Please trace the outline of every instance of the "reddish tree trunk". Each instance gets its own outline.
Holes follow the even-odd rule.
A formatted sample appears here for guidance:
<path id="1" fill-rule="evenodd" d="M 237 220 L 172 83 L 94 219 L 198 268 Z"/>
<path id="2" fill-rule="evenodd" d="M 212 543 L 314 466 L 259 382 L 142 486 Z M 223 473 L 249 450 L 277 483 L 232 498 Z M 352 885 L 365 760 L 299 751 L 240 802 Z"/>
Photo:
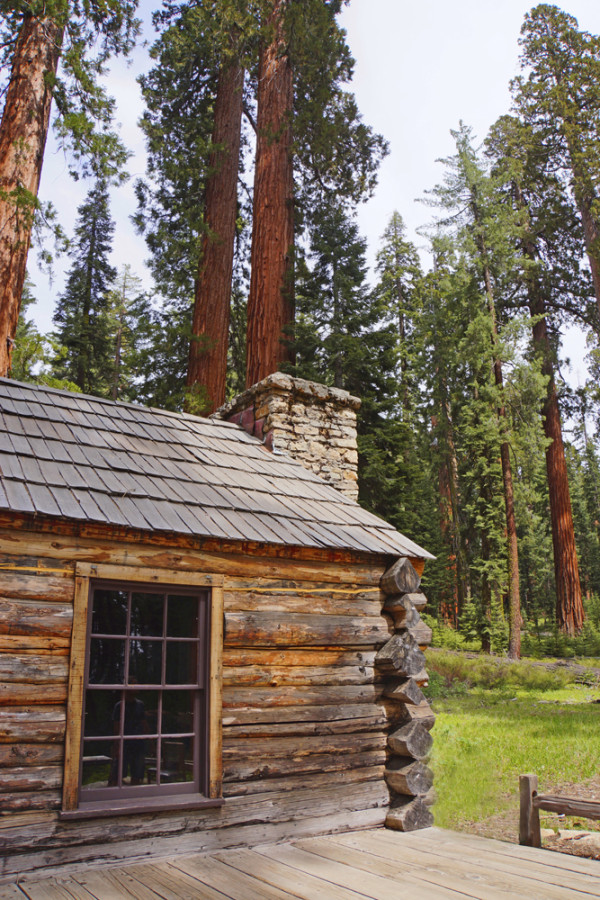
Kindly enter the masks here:
<path id="1" fill-rule="evenodd" d="M 33 220 L 49 123 L 53 85 L 61 50 L 63 29 L 50 18 L 38 18 L 26 13 L 16 44 L 14 59 L 0 129 L 0 376 L 10 374 L 11 352 L 17 326 Z"/>
<path id="2" fill-rule="evenodd" d="M 248 305 L 247 357 L 246 385 L 250 386 L 277 370 L 281 362 L 292 357 L 286 338 L 286 329 L 293 321 L 294 310 L 292 277 L 293 225 L 292 115 L 293 95 L 293 76 L 290 61 L 286 52 L 283 20 L 288 0 L 273 0 L 272 24 L 275 34 L 270 44 L 262 48 L 259 64 L 256 162 L 255 167 L 251 264 L 251 277 Z"/>
<path id="3" fill-rule="evenodd" d="M 213 147 L 209 163 L 210 174 L 206 186 L 205 221 L 207 230 L 203 242 L 195 299 L 187 379 L 187 386 L 190 392 L 186 405 L 189 411 L 208 415 L 225 402 L 229 324 L 237 203 L 237 182 L 239 165 L 244 71 L 240 65 L 233 63 L 220 71 L 214 114 Z"/>
<path id="4" fill-rule="evenodd" d="M 556 615 L 559 628 L 569 634 L 577 634 L 583 626 L 584 616 L 567 471 L 565 458 L 560 415 L 551 359 L 551 353 L 545 317 L 538 320 L 533 327 L 534 342 L 542 356 L 542 372 L 549 377 L 546 399 L 543 404 L 544 428 L 546 436 L 551 442 L 546 451 L 546 462 L 552 529 L 556 591 Z M 531 307 L 532 315 L 539 316 L 545 312 L 543 302 L 539 298 Z"/>

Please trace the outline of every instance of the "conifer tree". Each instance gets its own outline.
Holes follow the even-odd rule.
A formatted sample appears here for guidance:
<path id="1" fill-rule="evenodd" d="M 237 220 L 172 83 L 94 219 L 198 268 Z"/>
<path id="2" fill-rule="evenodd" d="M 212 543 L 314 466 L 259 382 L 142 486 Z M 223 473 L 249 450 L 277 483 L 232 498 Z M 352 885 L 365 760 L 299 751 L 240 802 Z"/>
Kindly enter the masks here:
<path id="1" fill-rule="evenodd" d="M 129 52 L 139 25 L 133 16 L 138 1 L 96 0 L 83 4 L 66 0 L 37 0 L 25 3 L 20 0 L 3 3 L 3 19 L 0 28 L 1 46 L 0 67 L 9 72 L 0 127 L 0 375 L 10 372 L 11 350 L 16 330 L 30 241 L 52 104 L 57 108 L 56 129 L 61 145 L 70 150 L 73 163 L 86 174 L 107 178 L 118 176 L 128 155 L 111 127 L 113 104 L 98 79 L 110 54 Z"/>
<path id="2" fill-rule="evenodd" d="M 53 364 L 53 376 L 74 382 L 82 392 L 106 396 L 110 393 L 112 382 L 112 346 L 109 316 L 109 293 L 116 277 L 116 271 L 109 262 L 114 226 L 110 216 L 107 183 L 99 180 L 90 190 L 85 200 L 78 209 L 74 240 L 70 255 L 73 261 L 68 274 L 64 292 L 59 298 L 53 320 L 57 328 L 56 336 L 63 350 Z"/>

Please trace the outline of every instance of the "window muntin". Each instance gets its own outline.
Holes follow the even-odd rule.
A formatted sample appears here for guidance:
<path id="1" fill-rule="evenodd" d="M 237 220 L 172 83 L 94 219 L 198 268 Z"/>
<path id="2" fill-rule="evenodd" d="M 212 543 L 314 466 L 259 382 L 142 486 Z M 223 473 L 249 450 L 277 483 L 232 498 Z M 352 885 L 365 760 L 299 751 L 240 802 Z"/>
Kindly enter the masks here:
<path id="1" fill-rule="evenodd" d="M 164 587 L 92 583 L 89 609 L 88 658 L 83 723 L 80 798 L 82 802 L 162 794 L 207 793 L 207 760 L 209 595 L 207 591 Z"/>

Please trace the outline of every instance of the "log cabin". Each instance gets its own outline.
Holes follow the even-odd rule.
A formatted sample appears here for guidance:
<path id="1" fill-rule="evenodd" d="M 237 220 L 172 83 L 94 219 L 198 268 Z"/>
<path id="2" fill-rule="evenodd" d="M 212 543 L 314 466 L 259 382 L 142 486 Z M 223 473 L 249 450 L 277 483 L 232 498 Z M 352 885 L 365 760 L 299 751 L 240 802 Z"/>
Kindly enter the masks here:
<path id="1" fill-rule="evenodd" d="M 419 614 L 426 601 L 419 582 L 429 553 L 356 503 L 356 399 L 345 392 L 277 373 L 249 390 L 210 420 L 1 379 L 0 397 L 0 877 L 73 862 L 130 860 L 377 826 L 411 830 L 431 824 L 432 774 L 427 766 L 434 717 L 421 689 L 427 678 L 422 651 L 432 635 Z"/>

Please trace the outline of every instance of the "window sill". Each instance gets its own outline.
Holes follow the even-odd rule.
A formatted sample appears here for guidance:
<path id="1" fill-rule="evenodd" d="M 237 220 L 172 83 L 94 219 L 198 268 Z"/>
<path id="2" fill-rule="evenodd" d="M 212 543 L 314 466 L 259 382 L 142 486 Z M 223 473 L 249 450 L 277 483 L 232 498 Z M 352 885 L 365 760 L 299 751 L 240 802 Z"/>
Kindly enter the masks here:
<path id="1" fill-rule="evenodd" d="M 165 812 L 219 807 L 224 805 L 224 798 L 211 799 L 199 794 L 190 794 L 179 797 L 173 796 L 154 797 L 140 800 L 139 799 L 124 801 L 101 801 L 82 803 L 77 810 L 59 810 L 59 819 L 64 820 L 78 820 L 96 818 L 105 818 L 122 815 L 136 815 L 143 813 Z"/>

